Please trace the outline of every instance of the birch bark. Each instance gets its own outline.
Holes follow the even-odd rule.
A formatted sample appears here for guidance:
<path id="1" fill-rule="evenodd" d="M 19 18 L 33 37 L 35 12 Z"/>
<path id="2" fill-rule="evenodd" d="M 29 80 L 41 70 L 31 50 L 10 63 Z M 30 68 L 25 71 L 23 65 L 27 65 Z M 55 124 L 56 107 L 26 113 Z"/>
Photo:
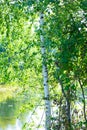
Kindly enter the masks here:
<path id="1" fill-rule="evenodd" d="M 46 61 L 47 60 L 46 57 L 46 48 L 44 44 L 44 36 L 43 35 L 44 31 L 43 27 L 44 21 L 44 14 L 42 13 L 40 13 L 40 27 L 41 35 L 40 33 L 41 47 L 42 61 L 42 67 L 43 81 L 44 89 L 44 93 L 45 99 L 44 97 L 45 101 L 45 115 L 46 119 L 45 124 L 45 130 L 50 130 L 51 128 L 51 109 L 50 102 L 49 93 L 48 78 L 48 71 Z"/>

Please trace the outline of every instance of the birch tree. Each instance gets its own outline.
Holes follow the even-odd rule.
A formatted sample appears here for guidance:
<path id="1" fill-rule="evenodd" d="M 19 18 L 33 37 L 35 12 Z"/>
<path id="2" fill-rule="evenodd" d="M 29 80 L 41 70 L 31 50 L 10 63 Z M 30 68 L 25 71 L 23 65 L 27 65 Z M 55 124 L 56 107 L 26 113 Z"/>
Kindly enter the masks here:
<path id="1" fill-rule="evenodd" d="M 51 112 L 50 99 L 49 93 L 48 78 L 48 71 L 46 61 L 47 61 L 46 56 L 46 49 L 44 41 L 45 41 L 44 38 L 43 33 L 44 35 L 43 23 L 44 25 L 44 15 L 42 11 L 40 14 L 40 27 L 41 35 L 40 33 L 41 46 L 42 60 L 42 70 L 43 78 L 44 92 L 45 106 L 45 112 L 46 116 L 45 127 L 46 130 L 50 130 L 51 124 L 51 118 L 50 120 L 51 116 Z"/>

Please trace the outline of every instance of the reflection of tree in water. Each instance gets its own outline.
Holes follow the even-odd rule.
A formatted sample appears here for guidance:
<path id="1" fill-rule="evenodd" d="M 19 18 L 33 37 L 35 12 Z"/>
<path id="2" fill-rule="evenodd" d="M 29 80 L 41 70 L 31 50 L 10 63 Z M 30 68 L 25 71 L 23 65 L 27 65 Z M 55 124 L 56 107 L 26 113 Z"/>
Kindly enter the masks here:
<path id="1" fill-rule="evenodd" d="M 8 99 L 4 102 L 0 103 L 0 116 L 5 117 L 13 117 L 15 113 L 16 106 L 16 102 L 15 99 Z"/>
<path id="2" fill-rule="evenodd" d="M 16 121 L 18 111 L 18 107 L 17 103 L 15 99 L 8 99 L 4 102 L 1 102 L 0 105 L 0 126 L 4 128 L 9 124 L 10 124 L 14 125 Z"/>
<path id="3" fill-rule="evenodd" d="M 26 96 L 25 98 L 24 94 L 21 95 L 15 98 L 6 98 L 8 99 L 3 102 L 0 102 L 0 128 L 4 129 L 2 130 L 6 130 L 6 129 L 9 124 L 13 126 L 15 126 L 17 119 L 18 115 L 23 125 L 24 119 L 25 121 L 26 112 L 25 112 L 22 114 L 20 114 L 20 108 L 25 105 L 28 101 L 28 97 Z"/>

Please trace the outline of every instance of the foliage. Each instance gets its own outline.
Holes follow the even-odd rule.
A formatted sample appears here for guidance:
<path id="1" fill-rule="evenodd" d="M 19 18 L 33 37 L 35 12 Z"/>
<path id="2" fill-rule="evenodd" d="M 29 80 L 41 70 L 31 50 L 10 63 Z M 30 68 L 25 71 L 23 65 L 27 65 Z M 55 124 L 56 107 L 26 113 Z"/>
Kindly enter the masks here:
<path id="1" fill-rule="evenodd" d="M 42 59 L 40 49 L 40 35 L 41 33 L 39 29 L 39 12 L 43 11 L 44 15 L 44 35 L 43 33 L 44 39 L 44 45 L 46 48 L 46 64 L 48 68 L 48 73 L 49 81 L 48 81 L 50 88 L 50 98 L 52 105 L 58 109 L 57 117 L 52 117 L 52 129 L 61 129 L 62 125 L 66 130 L 76 129 L 74 130 L 79 129 L 83 127 L 84 124 L 87 128 L 86 122 L 87 124 L 86 111 L 86 96 L 87 96 L 85 91 L 87 88 L 87 43 L 87 13 L 86 0 L 81 1 L 75 0 L 76 1 L 68 0 L 63 1 L 61 0 L 39 0 L 39 2 L 32 0 L 4 0 L 0 2 L 0 12 L 1 16 L 0 17 L 0 84 L 7 84 L 12 85 L 14 84 L 21 87 L 23 91 L 21 92 L 24 93 L 29 92 L 30 97 L 30 102 L 28 102 L 28 105 L 31 110 L 35 107 L 34 106 L 40 99 L 44 98 L 43 89 L 42 84 L 43 86 L 42 72 L 41 67 L 42 69 Z M 76 116 L 75 109 L 77 112 L 78 108 L 73 108 L 76 106 L 77 102 L 81 102 L 83 106 L 80 111 L 84 112 L 79 119 L 73 120 L 73 115 Z M 80 96 L 82 99 L 82 101 L 79 101 Z M 27 108 L 23 106 L 24 110 Z M 59 124 L 59 126 L 56 125 Z"/>

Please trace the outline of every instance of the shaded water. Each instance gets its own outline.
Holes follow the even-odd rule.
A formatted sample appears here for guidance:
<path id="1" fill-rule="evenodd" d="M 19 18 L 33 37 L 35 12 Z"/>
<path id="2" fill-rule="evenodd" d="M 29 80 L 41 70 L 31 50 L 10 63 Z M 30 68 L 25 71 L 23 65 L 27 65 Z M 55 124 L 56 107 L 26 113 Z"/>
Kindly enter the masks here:
<path id="1" fill-rule="evenodd" d="M 20 110 L 20 108 L 23 103 L 22 101 L 19 101 L 14 98 L 9 99 L 9 98 L 5 101 L 0 103 L 0 130 L 22 130 L 22 127 L 24 123 L 24 121 L 23 121 L 26 116 L 24 115 L 22 115 L 19 119 L 18 117 Z"/>
<path id="2" fill-rule="evenodd" d="M 11 89 L 5 88 L 6 89 L 0 88 L 0 130 L 26 130 L 24 129 L 29 130 L 44 130 L 44 123 L 42 119 L 42 116 L 44 120 L 44 110 L 42 104 L 40 108 L 40 102 L 42 101 L 35 103 L 33 102 L 34 107 L 32 111 L 32 105 L 30 105 L 33 97 L 31 96 L 29 91 L 25 90 L 27 91 L 25 91 L 20 92 L 19 90 L 17 94 L 17 90 L 16 92 L 14 88 L 13 91 L 11 87 Z M 26 126 L 24 127 L 23 127 L 24 125 Z M 26 123 L 26 125 L 24 124 Z"/>

